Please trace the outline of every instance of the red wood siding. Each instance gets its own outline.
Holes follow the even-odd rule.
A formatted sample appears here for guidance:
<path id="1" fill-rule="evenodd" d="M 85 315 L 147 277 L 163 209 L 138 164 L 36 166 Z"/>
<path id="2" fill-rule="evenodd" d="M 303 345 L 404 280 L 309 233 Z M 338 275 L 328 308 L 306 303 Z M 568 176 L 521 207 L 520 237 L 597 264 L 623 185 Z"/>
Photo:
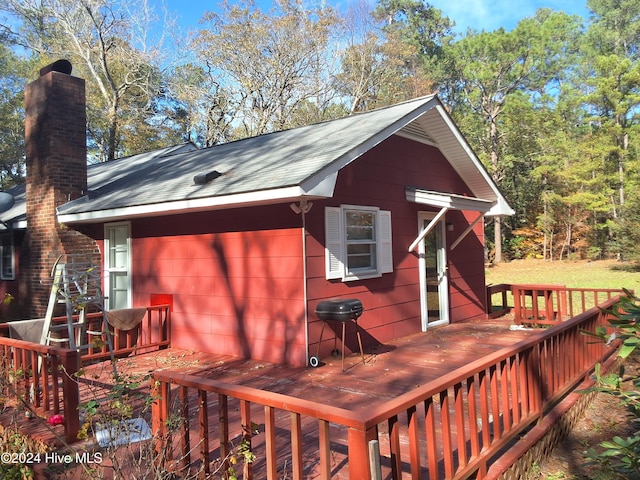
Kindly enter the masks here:
<path id="1" fill-rule="evenodd" d="M 315 308 L 320 300 L 336 297 L 356 297 L 364 303 L 365 311 L 359 320 L 365 345 L 373 345 L 421 331 L 418 256 L 407 249 L 417 235 L 418 212 L 435 209 L 405 201 L 405 186 L 411 186 L 460 194 L 469 194 L 468 188 L 436 148 L 393 136 L 339 172 L 334 199 L 316 200 L 306 219 L 307 281 L 309 326 L 305 323 L 302 232 L 302 219 L 285 204 L 203 213 L 132 220 L 133 285 L 135 305 L 147 305 L 159 298 L 171 298 L 173 315 L 173 347 L 233 355 L 284 364 L 305 365 L 307 356 L 307 327 L 310 353 L 315 355 L 322 325 L 315 315 Z M 325 256 L 324 207 L 343 204 L 375 206 L 392 212 L 394 272 L 377 278 L 351 282 L 325 279 Z M 453 322 L 484 316 L 484 255 L 481 224 L 448 255 L 450 278 L 451 318 Z M 466 229 L 476 213 L 447 212 L 446 221 L 454 223 L 454 231 L 446 233 L 449 245 Z M 326 356 L 333 347 L 334 336 L 330 328 L 325 331 L 321 355 Z M 355 330 L 349 323 L 347 349 L 356 352 Z"/>
<path id="2" fill-rule="evenodd" d="M 320 300 L 336 297 L 361 299 L 366 310 L 357 322 L 363 329 L 363 343 L 370 345 L 385 343 L 391 339 L 421 331 L 419 273 L 417 252 L 408 253 L 408 247 L 418 234 L 418 211 L 437 211 L 431 207 L 406 202 L 405 187 L 412 186 L 449 193 L 471 194 L 467 186 L 435 147 L 426 146 L 401 137 L 393 137 L 373 149 L 339 172 L 334 198 L 324 201 L 316 201 L 307 218 L 307 262 L 309 305 L 309 330 L 310 352 L 315 354 L 322 324 L 315 315 L 315 308 Z M 325 279 L 324 226 L 324 206 L 338 206 L 342 204 L 375 206 L 392 212 L 394 272 L 378 278 L 348 282 Z M 454 250 L 448 249 L 451 321 L 456 322 L 468 319 L 485 317 L 484 272 L 484 254 L 481 222 L 474 229 Z M 454 224 L 454 232 L 447 232 L 447 244 L 451 245 L 477 216 L 474 212 L 449 211 L 445 220 Z M 333 336 L 325 331 L 321 356 L 327 355 L 333 347 Z M 352 325 L 347 334 L 347 347 L 352 351 L 359 350 Z M 341 326 L 327 323 L 336 330 Z"/>
<path id="3" fill-rule="evenodd" d="M 485 255 L 484 246 L 484 222 L 480 222 L 474 227 L 474 231 L 470 233 L 451 251 L 450 246 L 478 216 L 477 212 L 457 212 L 447 212 L 447 221 L 452 222 L 454 226 L 454 232 L 447 232 L 447 241 L 449 248 L 447 252 L 449 264 L 449 281 L 451 320 L 452 322 L 483 317 L 486 311 L 484 259 Z"/>
<path id="4" fill-rule="evenodd" d="M 306 330 L 304 318 L 301 219 L 285 205 L 134 221 L 132 225 L 133 287 L 135 304 L 146 304 L 162 295 L 172 295 L 173 309 L 172 347 L 233 355 L 279 363 L 304 365 L 306 361 Z"/>

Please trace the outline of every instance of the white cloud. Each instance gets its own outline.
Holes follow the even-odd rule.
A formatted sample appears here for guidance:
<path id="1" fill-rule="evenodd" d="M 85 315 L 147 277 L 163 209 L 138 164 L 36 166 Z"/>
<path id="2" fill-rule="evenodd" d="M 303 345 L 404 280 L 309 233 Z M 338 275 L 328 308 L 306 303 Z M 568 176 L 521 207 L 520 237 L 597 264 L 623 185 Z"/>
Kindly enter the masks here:
<path id="1" fill-rule="evenodd" d="M 456 23 L 456 32 L 465 33 L 468 28 L 478 31 L 493 31 L 503 26 L 507 31 L 513 29 L 520 20 L 534 15 L 537 9 L 547 7 L 556 10 L 562 10 L 570 14 L 587 15 L 586 0 L 446 0 L 427 0 L 428 3 L 441 10 L 448 17 Z"/>

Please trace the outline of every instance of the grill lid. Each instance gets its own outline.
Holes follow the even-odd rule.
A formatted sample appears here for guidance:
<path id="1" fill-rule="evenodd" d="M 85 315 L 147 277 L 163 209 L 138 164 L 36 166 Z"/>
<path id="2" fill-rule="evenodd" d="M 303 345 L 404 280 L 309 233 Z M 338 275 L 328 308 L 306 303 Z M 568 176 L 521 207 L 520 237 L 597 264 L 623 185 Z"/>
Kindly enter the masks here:
<path id="1" fill-rule="evenodd" d="M 315 311 L 317 316 L 322 320 L 346 321 L 352 319 L 357 319 L 362 313 L 364 309 L 360 300 L 356 299 L 331 299 L 329 300 L 321 301 L 317 306 Z"/>

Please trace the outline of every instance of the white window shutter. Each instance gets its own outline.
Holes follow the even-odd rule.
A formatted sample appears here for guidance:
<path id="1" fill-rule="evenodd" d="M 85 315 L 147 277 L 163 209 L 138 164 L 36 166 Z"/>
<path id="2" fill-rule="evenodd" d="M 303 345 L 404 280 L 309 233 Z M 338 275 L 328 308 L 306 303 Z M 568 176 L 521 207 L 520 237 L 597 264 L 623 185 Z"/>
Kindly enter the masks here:
<path id="1" fill-rule="evenodd" d="M 344 241 L 342 229 L 341 207 L 325 207 L 325 253 L 326 275 L 326 279 L 341 279 L 343 276 L 343 247 Z"/>
<path id="2" fill-rule="evenodd" d="M 381 210 L 379 213 L 379 229 L 378 233 L 379 237 L 379 243 L 378 241 L 380 256 L 379 255 L 380 266 L 380 273 L 389 273 L 393 272 L 392 236 L 391 216 L 391 212 Z"/>

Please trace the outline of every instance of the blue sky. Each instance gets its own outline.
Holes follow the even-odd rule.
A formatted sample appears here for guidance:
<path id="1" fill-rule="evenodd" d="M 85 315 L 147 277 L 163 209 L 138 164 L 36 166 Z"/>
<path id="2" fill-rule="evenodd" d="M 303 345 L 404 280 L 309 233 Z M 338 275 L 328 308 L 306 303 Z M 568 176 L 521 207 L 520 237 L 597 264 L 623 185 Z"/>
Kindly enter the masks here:
<path id="1" fill-rule="evenodd" d="M 587 0 L 427 0 L 428 3 L 441 10 L 456 23 L 456 31 L 463 33 L 470 27 L 478 31 L 492 31 L 502 26 L 510 30 L 522 19 L 533 15 L 538 8 L 547 7 L 557 10 L 562 10 L 567 13 L 580 15 L 586 19 L 588 15 L 586 4 Z M 179 17 L 182 27 L 187 30 L 191 27 L 195 28 L 203 12 L 209 10 L 215 10 L 220 0 L 165 0 L 170 11 Z M 349 0 L 322 0 L 341 10 L 348 6 Z M 267 11 L 272 2 L 266 0 L 257 0 L 258 5 L 266 5 Z M 372 0 L 372 6 L 376 3 Z"/>

